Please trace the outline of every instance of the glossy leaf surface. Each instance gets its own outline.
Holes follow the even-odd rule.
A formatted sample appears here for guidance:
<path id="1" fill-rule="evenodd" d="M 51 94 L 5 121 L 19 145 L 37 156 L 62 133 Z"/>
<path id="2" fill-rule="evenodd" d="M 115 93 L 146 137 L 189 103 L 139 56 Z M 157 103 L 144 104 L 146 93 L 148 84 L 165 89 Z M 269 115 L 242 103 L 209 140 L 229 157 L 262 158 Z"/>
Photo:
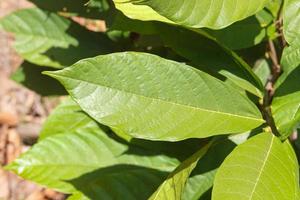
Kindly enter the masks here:
<path id="1" fill-rule="evenodd" d="M 256 200 L 263 199 L 286 200 L 298 200 L 299 184 L 299 170 L 296 157 L 292 147 L 287 140 L 283 144 L 280 140 L 270 133 L 262 133 L 252 138 L 246 142 L 238 146 L 225 160 L 217 172 L 214 184 L 212 200 Z"/>
<path id="2" fill-rule="evenodd" d="M 247 64 L 233 52 L 218 44 L 218 42 L 214 41 L 216 39 L 210 39 L 204 35 L 208 34 L 202 31 L 197 32 L 188 30 L 181 28 L 170 26 L 159 26 L 160 36 L 165 44 L 170 47 L 176 52 L 180 55 L 186 58 L 192 62 L 194 66 L 223 80 L 225 79 L 225 82 L 229 82 L 259 97 L 262 97 L 262 93 L 260 90 L 262 87 L 258 78 L 253 72 L 248 64 Z M 182 38 L 190 38 L 187 40 L 182 40 Z M 221 74 L 221 77 L 216 76 L 218 75 Z"/>
<path id="3" fill-rule="evenodd" d="M 126 15 L 141 20 L 149 20 L 170 21 L 182 25 L 195 28 L 206 27 L 214 29 L 218 29 L 223 28 L 235 22 L 246 18 L 261 10 L 270 0 L 255 0 L 250 2 L 245 0 L 237 1 L 232 0 L 228 1 L 220 0 L 215 1 L 209 0 L 167 0 L 163 1 L 157 0 L 114 0 L 116 7 L 120 9 Z M 143 15 L 139 14 L 131 15 L 134 9 L 136 14 L 138 11 L 142 14 L 143 9 L 152 10 Z"/>
<path id="4" fill-rule="evenodd" d="M 70 98 L 69 98 L 65 100 L 62 103 L 54 109 L 43 125 L 42 129 L 39 136 L 39 140 L 42 140 L 48 137 L 59 134 L 64 134 L 80 132 L 84 131 L 89 129 L 89 127 L 98 127 L 97 122 L 96 122 L 90 118 L 87 114 L 83 112 L 77 103 L 75 102 Z"/>
<path id="5" fill-rule="evenodd" d="M 220 81 L 207 74 L 183 64 L 161 58 L 150 54 L 125 52 L 106 55 L 80 61 L 71 67 L 61 71 L 47 73 L 60 81 L 79 104 L 83 110 L 99 122 L 111 127 L 119 129 L 134 137 L 153 140 L 161 140 L 176 141 L 195 137 L 200 138 L 220 134 L 225 134 L 246 131 L 261 125 L 263 121 L 257 107 L 244 96 L 231 87 L 225 85 Z"/>

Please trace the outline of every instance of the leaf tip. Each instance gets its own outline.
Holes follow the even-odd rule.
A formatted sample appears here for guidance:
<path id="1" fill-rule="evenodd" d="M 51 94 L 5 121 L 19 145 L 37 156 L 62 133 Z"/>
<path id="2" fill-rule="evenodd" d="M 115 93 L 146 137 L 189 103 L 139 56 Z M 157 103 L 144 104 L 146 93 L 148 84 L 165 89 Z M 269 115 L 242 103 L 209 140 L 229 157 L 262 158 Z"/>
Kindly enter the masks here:
<path id="1" fill-rule="evenodd" d="M 42 74 L 44 75 L 51 76 L 55 75 L 55 72 L 53 71 L 43 71 Z"/>
<path id="2" fill-rule="evenodd" d="M 59 80 L 60 74 L 59 76 L 59 71 L 43 71 L 42 74 L 45 75 L 46 75 L 55 79 Z"/>
<path id="3" fill-rule="evenodd" d="M 17 173 L 18 172 L 17 168 L 18 170 L 18 165 L 14 162 L 11 163 L 3 167 L 4 170 L 8 171 L 12 171 Z"/>

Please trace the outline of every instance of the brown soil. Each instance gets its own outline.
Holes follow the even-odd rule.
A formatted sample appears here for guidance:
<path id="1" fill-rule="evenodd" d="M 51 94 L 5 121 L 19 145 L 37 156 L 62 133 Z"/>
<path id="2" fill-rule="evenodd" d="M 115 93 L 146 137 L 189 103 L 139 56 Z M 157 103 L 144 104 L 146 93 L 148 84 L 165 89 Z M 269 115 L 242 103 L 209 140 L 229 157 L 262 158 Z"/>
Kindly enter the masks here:
<path id="1" fill-rule="evenodd" d="M 0 200 L 60 200 L 65 199 L 65 196 L 61 194 L 48 189 L 45 189 L 31 182 L 23 180 L 15 175 L 4 170 L 1 166 L 4 166 L 11 162 L 23 152 L 29 149 L 38 136 L 39 131 L 43 122 L 50 112 L 57 104 L 59 100 L 56 98 L 48 98 L 42 97 L 37 94 L 10 80 L 10 76 L 18 67 L 22 63 L 22 59 L 16 54 L 12 47 L 14 39 L 10 34 L 0 31 Z M 33 6 L 24 0 L 0 0 L 0 18 L 16 10 Z"/>

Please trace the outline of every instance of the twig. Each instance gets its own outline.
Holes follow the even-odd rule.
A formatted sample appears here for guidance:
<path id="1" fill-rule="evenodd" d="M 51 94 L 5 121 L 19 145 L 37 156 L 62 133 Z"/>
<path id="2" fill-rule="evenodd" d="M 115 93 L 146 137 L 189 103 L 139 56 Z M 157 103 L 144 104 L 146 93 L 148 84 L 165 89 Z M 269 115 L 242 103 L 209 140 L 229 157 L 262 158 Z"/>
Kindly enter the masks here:
<path id="1" fill-rule="evenodd" d="M 272 115 L 271 105 L 275 91 L 275 90 L 274 86 L 281 73 L 281 68 L 277 51 L 273 41 L 272 40 L 268 40 L 268 54 L 272 63 L 272 72 L 269 77 L 265 88 L 265 95 L 263 101 L 262 109 L 264 117 L 264 118 L 271 129 L 273 134 L 277 136 L 281 136 L 276 126 L 274 119 Z M 279 26 L 276 26 L 278 31 L 281 29 L 282 23 L 277 24 L 278 20 L 274 22 Z M 279 16 L 281 16 L 281 8 L 278 14 L 278 15 Z M 280 17 L 279 18 L 279 20 L 283 20 Z"/>
<path id="2" fill-rule="evenodd" d="M 281 67 L 279 63 L 279 58 L 274 44 L 272 40 L 269 40 L 268 43 L 270 51 L 269 49 L 269 55 L 271 59 L 273 64 L 272 67 L 272 72 L 271 83 L 273 87 L 275 83 L 279 77 L 281 73 Z M 272 96 L 274 95 L 273 93 Z"/>

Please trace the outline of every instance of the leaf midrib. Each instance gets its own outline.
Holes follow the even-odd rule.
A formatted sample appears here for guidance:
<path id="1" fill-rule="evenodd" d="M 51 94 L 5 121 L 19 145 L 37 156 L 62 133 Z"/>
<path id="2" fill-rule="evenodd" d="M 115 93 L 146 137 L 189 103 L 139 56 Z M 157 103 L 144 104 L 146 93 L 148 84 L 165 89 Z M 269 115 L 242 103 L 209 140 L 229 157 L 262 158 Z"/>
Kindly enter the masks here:
<path id="1" fill-rule="evenodd" d="M 249 200 L 252 200 L 253 196 L 259 182 L 265 168 L 269 157 L 271 152 L 272 147 L 274 142 L 274 138 L 276 137 L 272 136 L 272 141 L 271 139 L 270 145 L 266 154 L 265 158 L 261 167 L 261 169 L 259 173 L 255 182 L 255 184 L 252 191 L 251 192 L 250 197 L 249 195 Z"/>
<path id="2" fill-rule="evenodd" d="M 62 46 L 68 46 L 72 44 L 67 40 L 66 39 L 65 37 L 61 38 L 57 37 L 51 37 L 48 35 L 43 35 L 33 34 L 27 33 L 29 34 L 15 32 L 11 32 L 11 33 L 15 34 L 16 38 L 20 40 L 17 41 L 21 41 L 22 38 L 17 38 L 20 37 L 33 37 L 38 39 L 42 41 L 50 41 L 54 45 L 59 47 Z M 9 32 L 11 31 L 7 31 Z"/>
<path id="3" fill-rule="evenodd" d="M 263 123 L 264 121 L 263 119 L 246 116 L 243 116 L 230 113 L 222 112 L 214 110 L 210 110 L 202 108 L 196 107 L 190 105 L 182 104 L 176 102 L 172 102 L 167 100 L 151 97 L 146 96 L 138 94 L 132 92 L 126 91 L 111 87 L 107 86 L 99 85 L 99 84 L 84 80 L 80 79 L 78 79 L 64 75 L 61 75 L 57 73 L 51 73 L 50 71 L 49 75 L 54 76 L 67 78 L 72 80 L 85 82 L 89 84 L 96 85 L 94 86 L 108 88 L 112 90 L 116 90 L 127 94 L 135 95 L 142 98 L 150 99 L 172 104 L 184 107 L 187 107 L 194 110 L 199 110 L 201 111 L 214 113 L 222 115 L 227 115 L 232 117 L 248 119 L 251 120 L 261 122 Z"/>

